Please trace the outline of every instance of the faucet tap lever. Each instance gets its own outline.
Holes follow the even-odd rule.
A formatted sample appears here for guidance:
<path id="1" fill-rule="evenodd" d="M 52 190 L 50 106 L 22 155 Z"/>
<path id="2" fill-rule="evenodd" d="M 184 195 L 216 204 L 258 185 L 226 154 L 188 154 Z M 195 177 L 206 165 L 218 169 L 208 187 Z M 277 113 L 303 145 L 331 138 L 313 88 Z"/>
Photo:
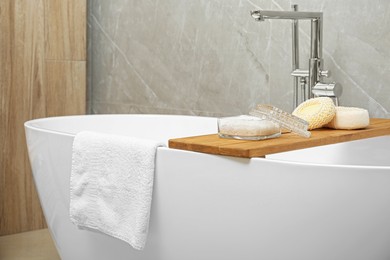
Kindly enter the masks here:
<path id="1" fill-rule="evenodd" d="M 320 70 L 320 76 L 322 77 L 326 77 L 326 78 L 330 77 L 331 73 L 330 70 Z"/>
<path id="2" fill-rule="evenodd" d="M 334 82 L 330 83 L 322 83 L 319 82 L 313 87 L 312 91 L 315 96 L 320 97 L 336 97 L 340 96 L 342 92 L 342 88 L 341 85 Z"/>
<path id="3" fill-rule="evenodd" d="M 307 70 L 300 69 L 296 69 L 291 72 L 291 76 L 298 77 L 308 77 L 309 75 L 309 71 Z M 330 77 L 331 73 L 329 70 L 320 70 L 319 74 L 320 74 L 321 77 L 326 77 L 326 78 Z"/>

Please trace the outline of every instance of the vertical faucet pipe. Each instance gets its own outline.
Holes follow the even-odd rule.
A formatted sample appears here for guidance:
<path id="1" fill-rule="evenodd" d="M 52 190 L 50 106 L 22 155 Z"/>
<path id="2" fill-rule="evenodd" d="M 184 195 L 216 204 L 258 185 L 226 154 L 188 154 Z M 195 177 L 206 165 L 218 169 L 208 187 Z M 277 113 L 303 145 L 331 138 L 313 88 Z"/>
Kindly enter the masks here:
<path id="1" fill-rule="evenodd" d="M 298 20 L 293 18 L 292 23 L 292 71 L 294 71 L 299 68 L 299 37 Z M 298 106 L 299 102 L 299 78 L 297 77 L 293 77 L 293 106 L 294 108 Z M 298 11 L 298 5 L 294 3 L 291 7 L 292 11 Z"/>
<path id="2" fill-rule="evenodd" d="M 312 88 L 320 81 L 320 73 L 322 61 L 321 62 L 322 52 L 322 19 L 311 19 L 311 46 L 310 50 L 309 69 L 309 79 L 307 91 L 307 97 L 312 98 L 313 96 L 312 92 Z"/>

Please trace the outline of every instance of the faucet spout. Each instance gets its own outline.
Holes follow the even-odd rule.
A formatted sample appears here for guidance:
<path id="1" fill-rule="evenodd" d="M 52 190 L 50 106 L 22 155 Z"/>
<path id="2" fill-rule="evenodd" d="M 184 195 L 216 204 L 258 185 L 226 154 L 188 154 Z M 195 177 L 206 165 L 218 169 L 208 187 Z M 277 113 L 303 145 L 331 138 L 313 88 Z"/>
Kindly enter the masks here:
<path id="1" fill-rule="evenodd" d="M 279 11 L 259 10 L 255 10 L 250 13 L 253 18 L 257 21 L 263 21 L 267 19 L 278 19 L 301 20 L 311 20 L 311 44 L 310 59 L 322 59 L 322 28 L 323 12 L 313 12 L 291 11 Z"/>
<path id="2" fill-rule="evenodd" d="M 290 11 L 278 11 L 258 10 L 254 10 L 256 11 L 251 11 L 251 15 L 255 20 L 259 21 L 263 21 L 267 19 L 281 19 L 300 20 L 311 20 L 315 19 L 322 20 L 323 15 L 322 12 L 312 12 Z"/>

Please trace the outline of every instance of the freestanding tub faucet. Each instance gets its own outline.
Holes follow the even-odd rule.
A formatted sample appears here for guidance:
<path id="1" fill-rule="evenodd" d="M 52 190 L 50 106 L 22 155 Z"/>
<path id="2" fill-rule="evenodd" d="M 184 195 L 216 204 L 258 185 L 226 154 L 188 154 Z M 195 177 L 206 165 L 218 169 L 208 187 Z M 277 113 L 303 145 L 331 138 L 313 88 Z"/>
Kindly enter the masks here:
<path id="1" fill-rule="evenodd" d="M 342 90 L 341 86 L 335 83 L 323 83 L 321 78 L 329 76 L 330 72 L 326 70 L 323 70 L 322 51 L 322 44 L 323 32 L 322 28 L 323 20 L 323 16 L 322 12 L 304 12 L 298 11 L 298 5 L 292 5 L 292 11 L 273 11 L 259 10 L 251 11 L 251 16 L 257 21 L 263 21 L 267 19 L 288 19 L 292 20 L 292 72 L 294 88 L 294 95 L 293 104 L 294 108 L 301 102 L 306 100 L 315 96 L 324 96 L 331 97 L 334 101 L 337 106 L 338 104 L 338 98 L 341 94 Z M 309 62 L 309 70 L 299 69 L 299 48 L 298 25 L 298 20 L 311 20 L 311 42 Z M 299 84 L 301 87 L 301 97 L 299 97 Z"/>

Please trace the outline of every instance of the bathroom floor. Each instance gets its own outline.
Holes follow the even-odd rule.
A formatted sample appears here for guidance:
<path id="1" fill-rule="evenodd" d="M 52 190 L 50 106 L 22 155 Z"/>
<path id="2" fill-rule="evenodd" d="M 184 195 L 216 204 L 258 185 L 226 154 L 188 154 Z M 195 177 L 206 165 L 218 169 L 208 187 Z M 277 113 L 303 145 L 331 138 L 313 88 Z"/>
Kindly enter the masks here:
<path id="1" fill-rule="evenodd" d="M 0 260 L 61 260 L 57 252 L 48 230 L 46 229 L 39 230 L 33 231 L 10 235 L 4 236 L 0 236 Z"/>

